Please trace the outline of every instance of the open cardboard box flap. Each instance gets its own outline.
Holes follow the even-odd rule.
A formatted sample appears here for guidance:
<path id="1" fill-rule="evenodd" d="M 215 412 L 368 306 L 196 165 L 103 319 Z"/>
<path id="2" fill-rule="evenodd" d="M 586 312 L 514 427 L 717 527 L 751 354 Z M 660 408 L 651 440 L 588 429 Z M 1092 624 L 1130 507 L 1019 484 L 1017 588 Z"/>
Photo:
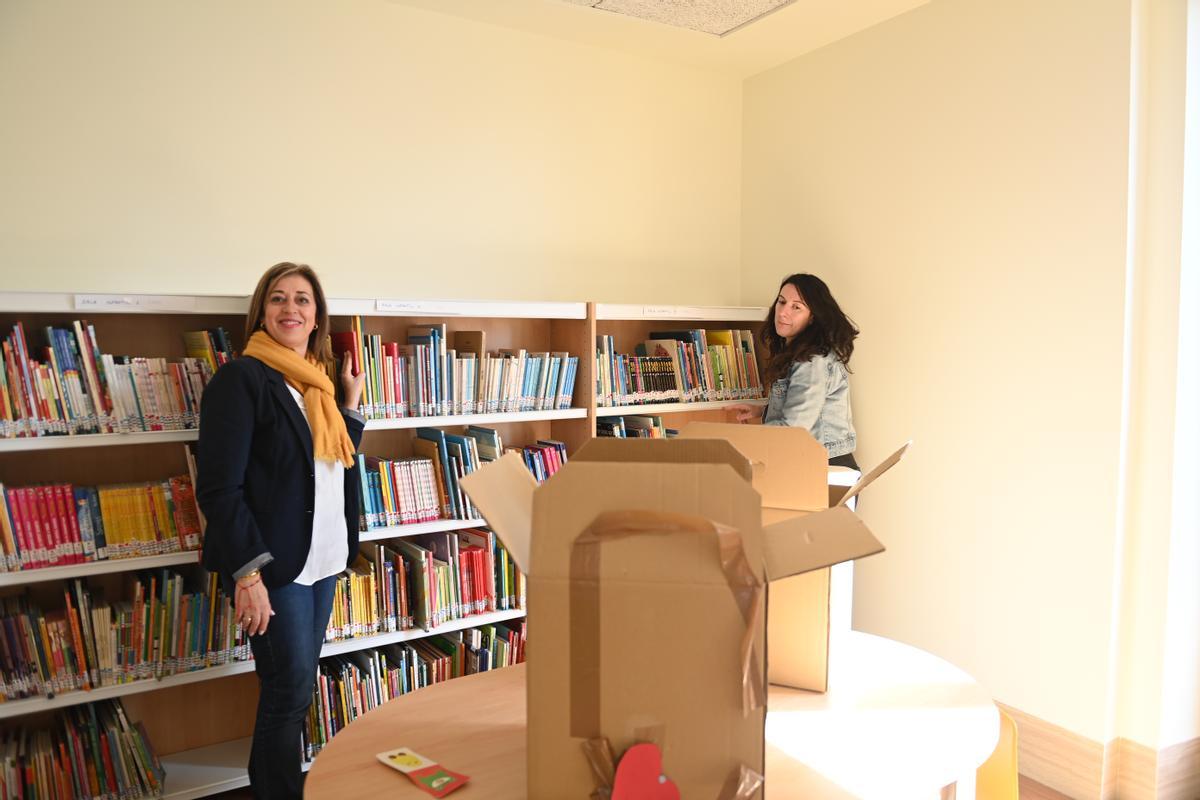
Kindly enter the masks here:
<path id="1" fill-rule="evenodd" d="M 538 485 L 519 454 L 510 452 L 494 462 L 462 478 L 461 485 L 473 504 L 477 507 L 491 528 L 501 540 L 518 567 L 524 574 L 529 574 L 532 531 L 533 496 Z"/>
<path id="2" fill-rule="evenodd" d="M 680 430 L 679 438 L 693 440 L 723 440 L 731 444 L 748 459 L 753 470 L 753 485 L 762 497 L 763 507 L 799 511 L 815 511 L 828 507 L 827 472 L 827 455 L 823 447 L 803 428 L 707 422 L 691 422 Z"/>
<path id="3" fill-rule="evenodd" d="M 748 481 L 752 480 L 751 464 L 745 455 L 729 442 L 717 437 L 710 439 L 624 439 L 607 437 L 593 439 L 585 443 L 571 458 L 571 462 L 588 461 L 650 463 L 727 463 L 742 477 Z"/>
<path id="4" fill-rule="evenodd" d="M 828 495 L 825 489 L 817 491 L 808 488 L 828 485 L 827 453 L 806 430 L 782 426 L 747 425 L 730 423 L 691 422 L 680 431 L 680 438 L 697 439 L 720 439 L 729 442 L 750 461 L 753 469 L 753 485 L 762 496 L 764 509 L 778 509 L 800 511 L 815 511 L 828 507 Z M 901 460 L 910 445 L 910 440 L 868 472 L 840 498 L 838 505 L 844 505 Z M 812 470 L 819 470 L 821 474 L 814 480 L 810 479 Z"/>
<path id="5" fill-rule="evenodd" d="M 764 527 L 763 531 L 767 581 L 773 581 L 881 552 L 886 549 L 854 513 L 843 505 L 834 508 L 799 517 L 795 517 Z"/>

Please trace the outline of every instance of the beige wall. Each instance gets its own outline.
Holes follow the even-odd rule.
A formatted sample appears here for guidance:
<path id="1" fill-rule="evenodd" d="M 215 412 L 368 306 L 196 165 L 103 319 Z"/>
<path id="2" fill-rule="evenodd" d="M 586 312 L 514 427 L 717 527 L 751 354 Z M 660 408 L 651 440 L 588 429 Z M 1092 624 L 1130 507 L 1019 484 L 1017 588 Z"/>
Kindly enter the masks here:
<path id="1" fill-rule="evenodd" d="M 263 267 L 282 259 L 307 260 L 321 271 L 332 295 L 730 303 L 739 292 L 740 82 L 723 76 L 374 0 L 264 0 L 255 3 L 128 0 L 100 4 L 58 0 L 9 0 L 0 9 L 0 267 L 3 289 L 247 293 Z"/>
<path id="2" fill-rule="evenodd" d="M 909 460 L 865 499 L 864 514 L 890 549 L 858 566 L 855 627 L 899 638 L 946 657 L 978 677 L 999 700 L 1101 742 L 1109 736 L 1110 643 L 1117 623 L 1112 594 L 1118 588 L 1123 394 L 1131 13 L 1128 3 L 1112 0 L 936 1 L 752 79 L 746 83 L 744 116 L 743 301 L 766 302 L 789 270 L 822 273 L 864 332 L 852 364 L 861 461 L 871 462 L 908 437 L 916 440 Z"/>

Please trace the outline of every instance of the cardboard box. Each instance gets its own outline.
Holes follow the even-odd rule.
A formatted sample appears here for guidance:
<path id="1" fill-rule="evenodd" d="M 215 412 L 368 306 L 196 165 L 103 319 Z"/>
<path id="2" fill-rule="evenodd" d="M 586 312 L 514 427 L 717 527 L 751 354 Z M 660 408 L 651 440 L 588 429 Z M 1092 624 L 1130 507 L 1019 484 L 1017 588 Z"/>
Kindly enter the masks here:
<path id="1" fill-rule="evenodd" d="M 764 609 L 772 581 L 884 549 L 861 521 L 844 507 L 786 518 L 765 527 L 762 497 L 753 484 L 754 467 L 726 440 L 596 440 L 586 443 L 553 478 L 538 488 L 518 455 L 511 454 L 463 479 L 464 489 L 528 576 L 528 797 L 537 798 L 586 797 L 597 787 L 582 745 L 604 737 L 618 755 L 638 741 L 655 741 L 663 748 L 664 772 L 685 797 L 717 797 L 746 769 L 763 772 L 767 638 Z M 773 481 L 785 482 L 782 456 L 771 455 Z"/>
<path id="2" fill-rule="evenodd" d="M 729 442 L 751 462 L 754 488 L 762 495 L 762 525 L 805 516 L 832 507 L 844 506 L 878 476 L 897 463 L 907 449 L 907 443 L 850 488 L 830 486 L 827 451 L 804 429 L 791 427 L 694 422 L 680 429 L 680 437 L 692 439 L 721 439 Z M 815 570 L 772 583 L 766 635 L 772 646 L 768 668 L 768 682 L 818 692 L 827 691 L 830 656 L 839 633 L 849 631 L 852 597 L 852 564 Z"/>

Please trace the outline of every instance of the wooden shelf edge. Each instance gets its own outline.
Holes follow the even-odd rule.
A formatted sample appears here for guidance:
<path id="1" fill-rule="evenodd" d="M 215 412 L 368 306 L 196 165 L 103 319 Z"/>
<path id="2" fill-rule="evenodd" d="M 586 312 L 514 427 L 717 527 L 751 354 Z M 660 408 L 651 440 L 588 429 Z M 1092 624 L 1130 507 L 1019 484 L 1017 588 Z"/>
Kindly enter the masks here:
<path id="1" fill-rule="evenodd" d="M 583 418 L 587 417 L 587 408 L 571 408 L 543 411 L 507 412 L 423 417 L 410 417 L 390 419 L 369 419 L 366 424 L 366 431 L 378 430 L 405 429 L 424 427 L 446 427 L 460 425 L 477 425 L 500 424 L 512 422 L 552 421 L 557 420 Z"/>
<path id="2" fill-rule="evenodd" d="M 765 406 L 768 401 L 761 399 L 747 399 L 741 400 L 706 401 L 702 402 L 649 404 L 616 406 L 596 406 L 596 417 L 608 417 L 630 415 L 656 415 L 687 412 L 718 410 L 740 404 L 755 406 Z"/>
<path id="3" fill-rule="evenodd" d="M 92 575 L 132 571 L 198 563 L 199 557 L 199 550 L 191 550 L 152 556 L 112 559 L 62 566 L 6 572 L 0 572 L 0 586 L 16 586 L 55 580 L 65 580 Z"/>

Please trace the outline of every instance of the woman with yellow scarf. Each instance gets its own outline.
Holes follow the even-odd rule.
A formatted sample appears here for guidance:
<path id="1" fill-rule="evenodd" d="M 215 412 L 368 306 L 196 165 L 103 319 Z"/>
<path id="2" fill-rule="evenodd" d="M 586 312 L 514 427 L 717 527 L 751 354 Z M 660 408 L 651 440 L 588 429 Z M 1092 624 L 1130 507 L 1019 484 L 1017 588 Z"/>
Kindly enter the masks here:
<path id="1" fill-rule="evenodd" d="M 359 491 L 353 458 L 366 423 L 357 410 L 365 375 L 352 376 L 348 358 L 340 376 L 343 399 L 340 408 L 324 366 L 330 359 L 328 306 L 316 275 L 309 266 L 285 262 L 271 267 L 261 278 L 249 306 L 243 355 L 220 368 L 203 393 L 198 448 L 197 500 L 208 521 L 202 563 L 219 574 L 235 598 L 235 612 L 250 638 L 260 690 L 249 768 L 251 786 L 256 798 L 301 798 L 303 782 L 300 760 L 301 730 L 312 695 L 320 651 L 331 611 L 335 579 L 358 551 Z"/>

